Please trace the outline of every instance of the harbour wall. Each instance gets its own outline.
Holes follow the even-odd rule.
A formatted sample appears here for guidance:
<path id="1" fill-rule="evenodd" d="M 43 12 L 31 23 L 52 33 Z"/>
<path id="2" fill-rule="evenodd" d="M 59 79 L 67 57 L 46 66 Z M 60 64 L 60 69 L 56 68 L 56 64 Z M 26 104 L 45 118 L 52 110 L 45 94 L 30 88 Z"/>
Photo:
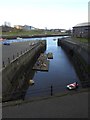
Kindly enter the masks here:
<path id="1" fill-rule="evenodd" d="M 16 92 L 18 92 L 22 91 L 22 87 L 23 87 L 27 79 L 28 78 L 26 73 L 28 72 L 26 71 L 30 71 L 35 63 L 35 62 L 39 56 L 41 52 L 44 52 L 46 48 L 46 40 L 42 40 L 38 42 L 32 49 L 28 50 L 24 53 L 13 60 L 11 61 L 10 62 L 7 66 L 2 69 L 2 101 L 7 101 L 13 99 L 17 98 L 15 97 L 20 97 L 20 94 L 16 94 Z"/>
<path id="2" fill-rule="evenodd" d="M 64 34 L 50 34 L 52 35 L 47 34 L 35 35 L 23 35 L 11 36 L 6 35 L 8 36 L 6 36 L 2 35 L 2 38 L 5 39 L 17 39 L 18 37 L 23 38 L 39 38 L 46 37 L 50 37 L 63 36 L 70 36 L 70 34 L 66 34 L 68 33 Z"/>
<path id="3" fill-rule="evenodd" d="M 70 59 L 70 60 L 73 64 L 77 74 L 80 79 L 82 87 L 86 88 L 84 87 L 90 87 L 89 75 L 89 71 L 90 65 L 88 60 L 89 60 L 88 56 L 89 52 L 88 49 L 86 49 L 82 46 L 74 42 L 66 40 L 68 38 L 61 40 L 62 39 L 58 39 L 58 46 L 61 46 L 65 51 Z"/>

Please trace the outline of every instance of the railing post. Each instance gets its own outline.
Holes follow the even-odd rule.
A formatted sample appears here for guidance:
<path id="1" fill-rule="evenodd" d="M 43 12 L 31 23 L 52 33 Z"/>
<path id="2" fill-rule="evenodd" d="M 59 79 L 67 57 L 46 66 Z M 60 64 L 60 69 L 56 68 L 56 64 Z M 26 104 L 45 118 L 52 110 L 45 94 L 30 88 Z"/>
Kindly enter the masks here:
<path id="1" fill-rule="evenodd" d="M 19 53 L 17 53 L 17 58 L 19 55 Z"/>
<path id="2" fill-rule="evenodd" d="M 10 63 L 10 58 L 8 58 L 8 63 Z"/>
<path id="3" fill-rule="evenodd" d="M 53 94 L 53 86 L 51 84 L 51 97 Z"/>
<path id="4" fill-rule="evenodd" d="M 13 54 L 13 61 L 15 57 L 14 56 Z"/>
<path id="5" fill-rule="evenodd" d="M 21 53 L 22 55 L 22 50 Z"/>
<path id="6" fill-rule="evenodd" d="M 5 67 L 5 64 L 3 60 L 3 67 Z"/>

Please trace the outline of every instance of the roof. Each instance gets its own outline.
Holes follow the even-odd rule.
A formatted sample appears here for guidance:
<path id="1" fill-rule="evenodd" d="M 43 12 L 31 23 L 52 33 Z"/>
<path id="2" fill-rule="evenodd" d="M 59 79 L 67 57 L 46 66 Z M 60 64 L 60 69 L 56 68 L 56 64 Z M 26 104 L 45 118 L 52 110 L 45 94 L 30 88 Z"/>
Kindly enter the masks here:
<path id="1" fill-rule="evenodd" d="M 86 22 L 84 23 L 77 24 L 76 26 L 73 27 L 79 27 L 90 26 L 90 22 Z"/>

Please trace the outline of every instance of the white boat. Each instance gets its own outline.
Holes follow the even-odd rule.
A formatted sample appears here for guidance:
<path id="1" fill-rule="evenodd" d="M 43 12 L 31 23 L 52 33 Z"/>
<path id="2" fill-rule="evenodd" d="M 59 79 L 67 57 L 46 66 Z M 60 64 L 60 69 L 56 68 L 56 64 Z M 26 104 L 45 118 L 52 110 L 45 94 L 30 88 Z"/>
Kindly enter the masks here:
<path id="1" fill-rule="evenodd" d="M 70 91 L 71 90 L 78 88 L 78 84 L 79 83 L 75 82 L 74 83 L 67 85 L 67 87 Z"/>

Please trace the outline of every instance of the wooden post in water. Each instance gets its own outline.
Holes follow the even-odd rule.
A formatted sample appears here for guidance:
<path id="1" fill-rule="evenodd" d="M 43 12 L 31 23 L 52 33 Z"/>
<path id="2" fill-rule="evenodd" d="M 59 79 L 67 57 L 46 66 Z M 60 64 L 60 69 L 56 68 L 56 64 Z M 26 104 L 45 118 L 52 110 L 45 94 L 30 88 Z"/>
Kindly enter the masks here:
<path id="1" fill-rule="evenodd" d="M 53 86 L 51 84 L 51 97 L 53 94 Z"/>

